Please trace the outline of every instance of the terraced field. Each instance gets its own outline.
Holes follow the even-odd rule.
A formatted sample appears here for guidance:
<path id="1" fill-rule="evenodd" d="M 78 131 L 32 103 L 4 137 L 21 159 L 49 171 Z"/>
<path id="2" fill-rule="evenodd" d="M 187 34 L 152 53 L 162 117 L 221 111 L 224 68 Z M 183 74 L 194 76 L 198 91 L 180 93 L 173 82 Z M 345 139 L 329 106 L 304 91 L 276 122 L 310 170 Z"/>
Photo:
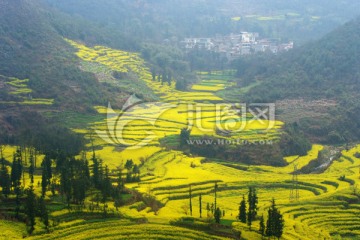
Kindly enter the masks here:
<path id="1" fill-rule="evenodd" d="M 189 202 L 189 186 L 192 185 L 193 207 L 193 216 L 199 217 L 198 195 L 202 194 L 203 212 L 206 216 L 205 204 L 214 202 L 214 183 L 218 184 L 217 204 L 226 212 L 225 219 L 233 221 L 238 213 L 239 202 L 244 194 L 247 195 L 247 186 L 257 186 L 259 197 L 260 216 L 268 208 L 272 197 L 276 198 L 280 209 L 285 215 L 286 227 L 283 239 L 328 239 L 337 235 L 343 237 L 354 237 L 359 235 L 360 224 L 357 220 L 359 215 L 359 196 L 353 184 L 339 179 L 342 174 L 347 174 L 346 178 L 356 182 L 358 178 L 357 170 L 360 165 L 360 159 L 355 158 L 353 154 L 360 150 L 360 145 L 348 151 L 343 151 L 343 157 L 335 161 L 328 170 L 321 174 L 298 174 L 298 187 L 300 197 L 298 201 L 290 201 L 290 190 L 293 186 L 292 177 L 292 165 L 284 167 L 250 166 L 235 164 L 231 167 L 216 163 L 202 163 L 201 159 L 188 157 L 179 152 L 161 152 L 154 154 L 142 168 L 143 175 L 141 183 L 128 185 L 144 193 L 150 192 L 165 205 L 156 216 L 152 212 L 140 211 L 138 215 L 153 219 L 168 219 L 177 218 L 185 215 L 184 208 Z M 307 156 L 298 158 L 294 156 L 299 165 L 306 166 L 323 147 L 315 144 Z M 234 226 L 240 230 L 250 239 L 255 234 L 249 231 L 247 226 L 240 223 L 234 223 Z M 348 157 L 353 161 L 344 160 Z"/>
<path id="2" fill-rule="evenodd" d="M 166 225 L 142 223 L 133 222 L 128 220 L 112 219 L 102 220 L 76 221 L 61 225 L 55 228 L 54 234 L 48 235 L 43 235 L 35 236 L 29 239 L 85 239 L 151 239 L 197 239 L 201 240 L 216 239 L 221 239 L 223 238 L 213 236 L 196 231 L 190 230 L 183 228 Z"/>
<path id="3" fill-rule="evenodd" d="M 152 81 L 151 73 L 145 62 L 138 53 L 131 53 L 99 46 L 90 48 L 70 40 L 66 40 L 77 49 L 77 56 L 83 60 L 82 69 L 94 72 L 99 71 L 106 76 L 103 80 L 109 79 L 112 72 L 116 71 L 126 74 L 134 74 L 146 84 L 161 100 L 156 102 L 142 102 L 134 97 L 129 99 L 127 103 L 130 108 L 119 110 L 97 106 L 98 113 L 107 114 L 106 122 L 98 122 L 93 124 L 93 128 L 104 141 L 96 144 L 115 143 L 124 146 L 139 148 L 146 145 L 157 146 L 161 138 L 172 135 L 178 135 L 182 128 L 191 127 L 191 135 L 217 135 L 216 130 L 220 128 L 230 132 L 229 138 L 233 139 L 260 140 L 276 140 L 279 134 L 277 130 L 282 127 L 282 122 L 272 120 L 258 121 L 250 121 L 247 115 L 239 115 L 233 105 L 227 104 L 216 104 L 224 101 L 213 93 L 234 84 L 231 81 L 232 71 L 223 72 L 199 73 L 201 80 L 198 84 L 193 86 L 193 92 L 182 92 L 175 89 L 175 80 L 170 84 L 162 84 L 157 81 Z M 111 79 L 113 81 L 122 82 L 122 80 Z M 142 95 L 146 97 L 147 89 Z"/>
<path id="4" fill-rule="evenodd" d="M 198 195 L 202 195 L 203 207 L 214 201 L 214 184 L 218 183 L 218 206 L 226 212 L 224 219 L 234 221 L 238 212 L 239 203 L 243 195 L 247 193 L 248 186 L 255 186 L 258 190 L 260 206 L 259 213 L 265 213 L 271 198 L 275 196 L 280 209 L 285 215 L 286 225 L 284 239 L 328 239 L 338 234 L 344 237 L 357 236 L 359 229 L 359 214 L 358 197 L 354 195 L 354 182 L 358 180 L 357 174 L 360 160 L 354 157 L 354 152 L 360 152 L 359 147 L 342 152 L 343 157 L 333 162 L 323 174 L 304 174 L 298 176 L 298 185 L 300 200 L 290 202 L 290 189 L 293 188 L 292 175 L 295 163 L 300 170 L 316 159 L 323 146 L 315 144 L 306 157 L 290 156 L 284 159 L 290 164 L 284 167 L 248 166 L 243 164 L 216 162 L 203 162 L 202 158 L 189 157 L 178 151 L 166 151 L 157 147 L 161 138 L 170 135 L 178 134 L 189 122 L 200 121 L 203 128 L 193 127 L 192 135 L 215 135 L 214 126 L 216 119 L 213 106 L 209 101 L 222 101 L 214 93 L 222 90 L 231 85 L 231 74 L 222 72 L 199 73 L 201 81 L 191 87 L 193 92 L 180 92 L 175 90 L 173 85 L 162 85 L 151 80 L 151 75 L 139 55 L 98 47 L 91 49 L 73 42 L 69 42 L 80 49 L 78 56 L 87 61 L 100 63 L 112 70 L 136 72 L 139 76 L 160 98 L 162 102 L 137 105 L 119 118 L 127 124 L 122 133 L 125 140 L 135 143 L 139 142 L 150 132 L 154 137 L 147 143 L 151 146 L 135 150 L 127 149 L 120 153 L 113 147 L 108 147 L 98 151 L 100 155 L 107 156 L 104 152 L 121 159 L 132 158 L 136 159 L 145 158 L 145 164 L 141 167 L 142 179 L 140 183 L 128 184 L 129 188 L 153 195 L 165 205 L 156 215 L 148 209 L 137 211 L 133 208 L 125 207 L 120 210 L 130 216 L 145 217 L 154 222 L 165 222 L 185 215 L 184 208 L 188 203 L 190 184 L 192 188 L 194 217 L 199 216 Z M 277 139 L 278 133 L 277 128 L 281 128 L 282 122 L 275 122 L 273 130 L 267 130 L 258 123 L 248 124 L 244 130 L 229 137 L 251 139 Z M 241 231 L 247 239 L 261 238 L 246 226 L 236 222 L 232 225 Z M 198 102 L 195 106 L 203 108 L 202 115 L 194 115 L 189 103 Z M 94 126 L 105 134 L 109 124 L 97 122 Z M 237 120 L 234 128 L 245 121 L 234 114 L 230 117 Z M 114 159 L 107 162 L 111 166 L 117 165 L 120 161 Z M 109 113 L 107 108 L 98 108 L 99 113 Z M 343 175 L 352 182 L 339 180 Z M 118 114 L 109 122 L 119 121 Z M 254 222 L 257 229 L 258 222 Z"/>
<path id="5" fill-rule="evenodd" d="M 127 188 L 155 196 L 164 206 L 156 213 L 148 207 L 137 209 L 138 203 L 120 208 L 120 212 L 125 216 L 141 219 L 146 218 L 151 223 L 137 224 L 128 220 L 117 220 L 113 219 L 103 222 L 85 220 L 65 222 L 59 225 L 51 235 L 35 236 L 34 239 L 80 239 L 107 238 L 130 239 L 134 238 L 159 239 L 213 239 L 209 235 L 186 229 L 169 226 L 170 221 L 189 214 L 187 209 L 189 202 L 189 186 L 192 188 L 193 217 L 199 217 L 199 209 L 198 196 L 202 194 L 202 208 L 203 218 L 211 217 L 205 206 L 214 202 L 214 187 L 216 182 L 218 187 L 217 196 L 217 205 L 226 212 L 222 220 L 241 232 L 244 239 L 262 239 L 256 231 L 250 231 L 248 226 L 236 221 L 239 203 L 250 185 L 256 187 L 259 198 L 259 215 L 265 214 L 272 198 L 276 198 L 278 206 L 285 218 L 285 231 L 282 239 L 329 239 L 337 237 L 355 239 L 359 236 L 359 224 L 360 202 L 356 186 L 359 176 L 360 159 L 354 156 L 360 152 L 360 145 L 342 152 L 342 157 L 334 161 L 323 173 L 298 174 L 299 201 L 290 201 L 290 190 L 295 186 L 291 179 L 295 164 L 300 169 L 310 164 L 325 146 L 314 145 L 306 156 L 290 156 L 285 158 L 289 165 L 282 167 L 256 166 L 220 161 L 206 161 L 202 158 L 186 155 L 180 151 L 168 150 L 161 147 L 159 141 L 166 136 L 178 135 L 181 129 L 193 122 L 191 135 L 216 135 L 216 123 L 226 122 L 230 131 L 245 123 L 246 127 L 241 132 L 230 132 L 229 139 L 239 138 L 256 140 L 263 139 L 277 140 L 282 123 L 277 121 L 262 123 L 258 121 L 249 122 L 248 116 L 241 117 L 225 104 L 222 110 L 227 109 L 226 116 L 233 120 L 230 125 L 224 118 L 217 122 L 214 102 L 223 100 L 214 93 L 232 84 L 225 74 L 215 73 L 210 77 L 205 73 L 200 73 L 202 81 L 193 86 L 192 92 L 180 92 L 174 89 L 174 82 L 170 86 L 151 81 L 151 75 L 144 61 L 138 54 L 115 50 L 99 46 L 92 48 L 68 40 L 78 51 L 77 55 L 92 67 L 101 65 L 102 72 L 116 71 L 136 74 L 161 100 L 157 102 L 140 103 L 126 110 L 114 110 L 104 107 L 95 107 L 101 115 L 108 114 L 106 121 L 93 123 L 92 130 L 97 130 L 101 138 L 95 138 L 96 152 L 110 168 L 114 169 L 130 158 L 136 163 L 144 162 L 141 168 L 141 182 L 127 184 Z M 198 107 L 202 108 L 201 115 L 196 115 L 194 109 Z M 259 221 L 255 221 L 252 229 L 258 229 Z M 90 133 L 86 129 L 77 129 L 85 133 Z M 109 209 L 116 209 L 109 202 Z M 273 129 L 268 129 L 269 124 L 273 125 Z M 147 141 L 144 145 L 136 145 Z"/>
<path id="6" fill-rule="evenodd" d="M 37 98 L 33 98 L 32 95 L 32 89 L 30 89 L 28 85 L 29 83 L 29 79 L 17 79 L 17 78 L 0 75 L 0 89 L 2 88 L 6 89 L 8 93 L 14 97 L 14 100 L 10 101 L 1 101 L 0 99 L 0 104 L 10 104 L 32 105 L 52 105 L 54 101 L 54 99 Z"/>

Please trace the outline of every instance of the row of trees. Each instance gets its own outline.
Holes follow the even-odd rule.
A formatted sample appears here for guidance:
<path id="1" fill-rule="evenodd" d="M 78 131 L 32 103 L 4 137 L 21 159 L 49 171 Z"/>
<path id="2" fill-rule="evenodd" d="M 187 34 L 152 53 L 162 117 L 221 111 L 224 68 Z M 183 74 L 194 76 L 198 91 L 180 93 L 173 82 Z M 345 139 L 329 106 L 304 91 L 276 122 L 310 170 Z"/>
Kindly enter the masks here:
<path id="1" fill-rule="evenodd" d="M 46 154 L 41 163 L 41 168 L 36 168 L 33 154 L 29 154 L 25 165 L 25 159 L 19 147 L 14 154 L 12 163 L 8 162 L 4 157 L 0 157 L 0 185 L 2 195 L 10 201 L 15 201 L 15 218 L 26 221 L 28 228 L 28 233 L 32 233 L 36 224 L 35 217 L 40 217 L 43 221 L 46 229 L 48 229 L 49 221 L 45 201 L 46 194 L 50 190 L 53 196 L 59 192 L 70 209 L 70 204 L 76 204 L 82 209 L 85 205 L 85 200 L 89 189 L 95 189 L 99 192 L 96 196 L 96 201 L 104 203 L 104 213 L 106 214 L 106 201 L 113 200 L 116 208 L 123 204 L 122 195 L 125 192 L 124 187 L 125 182 L 129 182 L 140 181 L 140 173 L 139 166 L 134 164 L 132 160 L 127 160 L 124 166 L 119 167 L 115 177 L 110 175 L 108 167 L 103 165 L 102 160 L 96 157 L 94 152 L 91 159 L 92 165 L 91 167 L 84 152 L 80 160 L 73 157 L 68 157 L 63 154 L 57 153 L 55 159 Z M 39 198 L 34 192 L 34 176 L 36 170 L 41 170 L 41 180 L 37 184 L 41 191 L 41 195 Z M 30 187 L 25 189 L 25 175 L 27 171 L 29 175 Z M 126 169 L 126 177 L 123 177 L 123 169 Z M 8 197 L 12 194 L 16 195 L 14 199 Z M 11 165 L 11 171 L 8 170 Z"/>
<path id="2" fill-rule="evenodd" d="M 243 198 L 240 204 L 239 211 L 238 219 L 242 222 L 248 224 L 251 229 L 251 227 L 252 223 L 255 219 L 257 215 L 257 210 L 258 210 L 257 206 L 258 202 L 258 198 L 257 196 L 256 189 L 252 187 L 249 187 L 248 200 L 248 212 L 246 208 L 245 196 L 243 196 Z"/>
<path id="3" fill-rule="evenodd" d="M 284 223 L 283 216 L 277 208 L 275 203 L 275 199 L 272 199 L 272 204 L 268 211 L 268 217 L 265 226 L 265 220 L 263 214 L 260 218 L 260 224 L 259 231 L 262 236 L 275 237 L 280 238 L 283 233 Z M 242 223 L 247 223 L 251 230 L 252 223 L 256 218 L 257 214 L 257 210 L 258 198 L 256 193 L 256 189 L 252 187 L 249 187 L 248 200 L 247 199 L 248 207 L 248 211 L 244 195 L 243 198 L 241 202 L 240 202 L 238 218 Z"/>
<path id="4" fill-rule="evenodd" d="M 160 73 L 157 73 L 153 68 L 151 71 L 152 77 L 152 81 L 157 81 L 161 83 L 161 84 L 166 83 L 170 86 L 173 79 L 172 80 L 172 75 L 171 71 L 167 69 L 168 70 L 164 70 Z"/>
<path id="5" fill-rule="evenodd" d="M 207 211 L 207 217 L 209 218 L 214 217 L 215 222 L 219 224 L 220 224 L 221 217 L 225 215 L 225 211 L 220 209 L 217 205 L 217 197 L 218 185 L 215 181 L 214 188 L 214 202 L 210 204 L 211 203 L 207 203 L 206 209 Z M 188 207 L 189 209 L 190 216 L 193 216 L 193 206 L 192 201 L 193 197 L 192 192 L 192 185 L 189 185 L 189 205 L 184 205 L 183 207 L 186 215 L 188 212 Z M 201 219 L 202 217 L 202 194 L 199 194 L 199 215 Z"/>

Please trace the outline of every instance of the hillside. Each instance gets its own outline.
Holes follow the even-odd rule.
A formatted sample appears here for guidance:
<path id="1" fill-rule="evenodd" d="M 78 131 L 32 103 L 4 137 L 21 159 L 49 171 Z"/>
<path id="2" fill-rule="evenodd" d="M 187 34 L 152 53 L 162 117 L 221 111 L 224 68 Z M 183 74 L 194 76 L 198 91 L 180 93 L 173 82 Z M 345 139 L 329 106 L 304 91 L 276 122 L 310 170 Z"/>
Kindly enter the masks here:
<path id="1" fill-rule="evenodd" d="M 257 78 L 258 83 L 249 88 L 247 92 L 242 93 L 243 99 L 250 102 L 273 102 L 278 101 L 279 113 L 285 120 L 294 121 L 302 120 L 304 130 L 308 132 L 317 141 L 337 142 L 350 141 L 360 138 L 358 128 L 359 124 L 358 119 L 355 117 L 359 107 L 359 92 L 360 62 L 357 57 L 360 53 L 359 43 L 360 37 L 360 18 L 357 18 L 325 36 L 321 40 L 309 43 L 285 54 L 276 57 L 270 56 L 261 56 L 240 60 L 234 65 L 238 68 L 239 86 L 252 85 Z M 297 116 L 289 117 L 288 112 Z"/>
<path id="2" fill-rule="evenodd" d="M 49 8 L 41 1 L 19 0 L 14 1 L 6 0 L 0 2 L 0 105 L 1 141 L 6 138 L 13 142 L 21 132 L 25 131 L 29 125 L 25 122 L 31 122 L 36 125 L 44 122 L 48 125 L 61 125 L 65 127 L 71 127 L 64 119 L 69 119 L 75 113 L 76 117 L 89 118 L 94 118 L 95 111 L 93 105 L 105 105 L 109 100 L 114 105 L 120 107 L 123 103 L 123 98 L 137 91 L 128 89 L 128 87 L 101 81 L 101 77 L 86 69 L 82 69 L 79 59 L 73 54 L 75 50 L 64 38 L 70 37 L 94 44 L 105 41 L 110 42 L 120 38 L 119 33 L 101 29 L 84 20 L 77 19 Z M 116 46 L 125 46 L 129 41 L 124 38 Z M 137 81 L 129 76 L 125 76 L 124 82 Z M 86 115 L 76 115 L 78 111 Z M 87 119 L 82 126 L 86 126 Z M 33 125 L 32 129 L 37 129 Z"/>
<path id="3" fill-rule="evenodd" d="M 261 71 L 251 72 L 245 69 L 246 67 L 238 65 L 245 70 L 239 70 L 239 76 L 246 78 L 258 78 L 263 79 L 263 84 L 254 88 L 248 92 L 247 97 L 253 99 L 260 98 L 262 95 L 262 100 L 271 101 L 283 99 L 289 96 L 294 97 L 303 97 L 312 99 L 331 98 L 339 100 L 354 96 L 348 93 L 357 93 L 360 87 L 358 80 L 360 76 L 360 60 L 356 57 L 360 52 L 359 44 L 360 36 L 360 18 L 359 18 L 348 23 L 325 36 L 321 40 L 307 44 L 288 53 L 277 57 L 272 60 L 268 59 L 263 60 L 257 59 L 258 68 L 262 67 Z M 270 87 L 271 91 L 267 91 Z"/>
<path id="4" fill-rule="evenodd" d="M 360 194 L 359 190 L 360 142 L 359 58 L 360 18 L 345 24 L 321 39 L 304 45 L 284 54 L 261 54 L 244 57 L 230 65 L 222 64 L 219 55 L 195 50 L 190 54 L 179 47 L 178 43 L 186 36 L 210 36 L 242 31 L 258 31 L 268 37 L 287 37 L 301 42 L 320 36 L 357 13 L 358 0 L 258 0 L 40 0 L 0 0 L 0 239 L 177 239 L 182 240 L 221 239 L 252 240 L 276 237 L 281 240 L 358 239 L 360 235 Z M 193 65 L 190 60 L 201 64 Z"/>
<path id="5" fill-rule="evenodd" d="M 21 80 L 28 79 L 27 87 L 30 88 L 29 93 L 35 98 L 42 98 L 53 99 L 55 106 L 83 109 L 89 103 L 101 102 L 101 93 L 94 77 L 81 71 L 74 65 L 75 59 L 71 54 L 71 49 L 51 25 L 47 18 L 47 12 L 35 1 L 20 0 L 18 1 L 2 1 L 2 6 L 0 9 L 0 30 L 1 34 L 0 47 L 0 51 L 2 55 L 0 66 L 0 74 L 4 76 L 2 79 L 2 85 L 7 82 L 6 77 L 10 78 L 13 77 Z M 10 94 L 5 90 L 1 96 L 3 102 L 7 97 L 16 101 L 16 94 Z"/>
<path id="6" fill-rule="evenodd" d="M 360 3 L 356 0 L 331 1 L 323 0 L 291 0 L 287 1 L 277 0 L 262 0 L 258 1 L 246 0 L 225 0 L 221 1 L 205 0 L 166 0 L 149 1 L 139 0 L 135 1 L 119 0 L 103 0 L 99 1 L 91 0 L 65 1 L 45 0 L 52 6 L 62 11 L 75 16 L 80 16 L 97 24 L 115 29 L 121 28 L 126 36 L 137 41 L 152 41 L 161 42 L 165 39 L 175 42 L 185 37 L 209 37 L 218 34 L 226 34 L 244 31 L 255 31 L 266 37 L 290 39 L 302 44 L 310 39 L 316 39 L 320 37 L 359 14 Z"/>

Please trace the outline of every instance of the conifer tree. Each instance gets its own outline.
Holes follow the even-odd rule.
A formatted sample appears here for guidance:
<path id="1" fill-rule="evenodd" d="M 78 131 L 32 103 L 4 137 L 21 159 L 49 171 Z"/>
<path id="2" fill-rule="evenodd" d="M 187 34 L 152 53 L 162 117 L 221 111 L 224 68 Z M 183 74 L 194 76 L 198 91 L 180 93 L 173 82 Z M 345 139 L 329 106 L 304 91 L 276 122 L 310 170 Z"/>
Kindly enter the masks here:
<path id="1" fill-rule="evenodd" d="M 260 219 L 259 227 L 259 231 L 262 236 L 265 236 L 265 224 L 263 214 Z"/>
<path id="2" fill-rule="evenodd" d="M 252 222 L 253 220 L 251 211 L 249 210 L 247 214 L 247 224 L 251 230 Z"/>
<path id="3" fill-rule="evenodd" d="M 248 212 L 251 214 L 248 214 L 248 220 L 250 217 L 252 221 L 256 219 L 255 218 L 257 214 L 257 210 L 258 198 L 257 196 L 256 189 L 252 187 L 249 187 L 248 200 Z"/>
<path id="4" fill-rule="evenodd" d="M 31 234 L 34 230 L 35 229 L 34 227 L 36 223 L 35 224 L 36 208 L 36 197 L 34 191 L 33 186 L 30 186 L 26 191 L 26 196 L 27 194 L 26 200 L 25 211 L 27 218 L 28 233 Z"/>
<path id="5" fill-rule="evenodd" d="M 1 160 L 0 177 L 0 186 L 2 189 L 2 194 L 7 198 L 10 193 L 11 183 L 10 175 L 9 174 L 8 169 L 5 164 L 5 160 L 2 156 Z"/>
<path id="6" fill-rule="evenodd" d="M 284 224 L 283 216 L 282 215 L 277 208 L 275 202 L 274 198 L 272 201 L 272 204 L 268 211 L 268 218 L 266 226 L 266 230 L 265 233 L 267 234 L 265 235 L 270 237 L 273 236 L 277 237 L 278 239 L 282 236 L 283 232 Z"/>
<path id="7" fill-rule="evenodd" d="M 43 166 L 42 171 L 42 179 L 41 183 L 42 191 L 42 196 L 45 196 L 47 188 L 48 181 L 47 180 L 47 168 Z"/>
<path id="8" fill-rule="evenodd" d="M 215 221 L 217 224 L 220 224 L 221 216 L 222 214 L 220 208 L 217 208 L 215 211 L 214 215 Z"/>
<path id="9" fill-rule="evenodd" d="M 99 179 L 99 164 L 98 160 L 95 155 L 95 152 L 93 152 L 92 160 L 93 162 L 93 183 L 96 188 L 98 188 L 100 180 Z"/>
<path id="10" fill-rule="evenodd" d="M 49 230 L 49 221 L 48 212 L 46 206 L 45 201 L 43 197 L 40 197 L 39 202 L 39 214 L 42 221 L 47 231 Z"/>
<path id="11" fill-rule="evenodd" d="M 241 222 L 246 223 L 247 216 L 246 213 L 246 205 L 245 196 L 243 196 L 243 198 L 240 204 L 239 209 L 239 213 L 238 218 Z"/>
<path id="12" fill-rule="evenodd" d="M 105 203 L 108 197 L 111 196 L 112 186 L 111 181 L 109 175 L 108 167 L 106 164 L 105 169 L 104 178 L 102 182 L 102 189 L 101 187 L 102 199 L 103 203 Z"/>
<path id="13" fill-rule="evenodd" d="M 29 176 L 31 184 L 35 183 L 34 182 L 34 170 L 35 172 L 34 157 L 32 149 L 30 152 L 29 161 L 30 164 L 29 169 Z"/>
<path id="14" fill-rule="evenodd" d="M 13 159 L 11 170 L 11 180 L 12 186 L 14 189 L 18 187 L 20 187 L 21 183 L 22 169 L 22 162 L 21 157 L 20 150 L 17 150 L 15 154 L 14 152 Z"/>

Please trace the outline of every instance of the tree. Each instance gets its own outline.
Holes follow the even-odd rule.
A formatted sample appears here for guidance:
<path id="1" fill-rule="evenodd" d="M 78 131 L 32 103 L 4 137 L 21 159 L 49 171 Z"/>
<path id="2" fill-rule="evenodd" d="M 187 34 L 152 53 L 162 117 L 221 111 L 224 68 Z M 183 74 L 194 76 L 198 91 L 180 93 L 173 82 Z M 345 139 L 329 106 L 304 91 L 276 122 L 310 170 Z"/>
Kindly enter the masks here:
<path id="1" fill-rule="evenodd" d="M 15 215 L 17 219 L 19 219 L 20 205 L 21 205 L 20 198 L 22 192 L 21 191 L 20 184 L 21 186 L 22 166 L 21 153 L 20 149 L 17 149 L 13 156 L 13 161 L 11 171 L 11 183 L 13 188 L 16 195 L 16 202 Z"/>
<path id="2" fill-rule="evenodd" d="M 2 194 L 7 198 L 10 193 L 11 183 L 10 175 L 9 174 L 8 169 L 5 164 L 5 160 L 2 156 L 1 158 L 1 162 L 0 175 L 0 186 L 2 189 Z"/>
<path id="3" fill-rule="evenodd" d="M 42 196 L 44 196 L 46 192 L 47 188 L 51 183 L 52 174 L 52 170 L 51 165 L 52 165 L 52 161 L 49 155 L 45 155 L 45 156 L 41 164 L 42 168 L 42 184 L 41 182 L 42 188 Z"/>
<path id="4" fill-rule="evenodd" d="M 183 79 L 178 79 L 175 84 L 175 86 L 176 90 L 183 91 L 185 91 L 187 87 L 187 81 Z"/>
<path id="5" fill-rule="evenodd" d="M 33 186 L 30 186 L 26 191 L 27 196 L 26 199 L 25 207 L 25 211 L 27 218 L 28 233 L 31 234 L 34 230 L 35 229 L 34 227 L 36 223 L 35 224 L 36 208 L 36 195 L 35 197 Z"/>
<path id="6" fill-rule="evenodd" d="M 99 163 L 97 158 L 96 157 L 95 152 L 93 152 L 92 160 L 93 162 L 93 183 L 95 187 L 98 187 L 99 185 L 100 180 L 99 179 Z"/>
<path id="7" fill-rule="evenodd" d="M 133 163 L 134 164 L 132 159 L 128 159 L 130 160 L 127 160 L 125 164 L 125 168 L 130 172 L 133 167 Z"/>
<path id="8" fill-rule="evenodd" d="M 152 81 L 155 81 L 156 79 L 156 73 L 155 69 L 152 68 L 151 71 L 152 77 Z"/>
<path id="9" fill-rule="evenodd" d="M 263 236 L 265 235 L 265 226 L 263 214 L 260 219 L 259 230 L 260 234 Z"/>
<path id="10" fill-rule="evenodd" d="M 49 219 L 47 210 L 44 198 L 42 196 L 39 200 L 39 215 L 47 231 L 49 230 Z"/>
<path id="11" fill-rule="evenodd" d="M 252 187 L 249 187 L 248 200 L 248 204 L 249 208 L 248 210 L 250 213 L 251 220 L 255 220 L 255 218 L 257 214 L 257 210 L 258 198 L 256 193 L 256 189 Z"/>
<path id="12" fill-rule="evenodd" d="M 217 224 L 220 224 L 220 220 L 221 220 L 222 213 L 220 209 L 221 208 L 217 208 L 215 211 L 214 215 L 215 221 Z"/>
<path id="13" fill-rule="evenodd" d="M 215 182 L 214 189 L 214 209 L 218 209 L 216 208 L 217 202 L 217 191 L 218 187 L 217 182 Z"/>
<path id="14" fill-rule="evenodd" d="M 191 184 L 189 187 L 189 204 L 190 212 L 190 216 L 192 216 L 192 193 Z"/>
<path id="15" fill-rule="evenodd" d="M 199 210 L 200 218 L 202 218 L 202 194 L 200 194 L 199 197 Z"/>
<path id="16" fill-rule="evenodd" d="M 126 182 L 131 182 L 132 180 L 132 176 L 131 178 L 132 171 L 131 171 L 134 165 L 134 164 L 132 159 L 128 159 L 130 160 L 127 160 L 125 164 L 125 168 L 127 169 L 126 180 Z"/>
<path id="17" fill-rule="evenodd" d="M 273 236 L 277 237 L 278 239 L 282 236 L 283 232 L 284 224 L 283 216 L 282 215 L 277 208 L 275 203 L 275 199 L 272 199 L 272 204 L 268 211 L 268 219 L 267 221 L 265 234 L 270 237 Z"/>
<path id="18" fill-rule="evenodd" d="M 18 187 L 20 187 L 21 182 L 22 170 L 22 166 L 21 153 L 19 149 L 17 149 L 13 156 L 13 160 L 11 170 L 11 182 L 12 186 L 14 189 Z"/>
<path id="19" fill-rule="evenodd" d="M 34 151 L 30 150 L 29 163 L 30 161 L 29 171 L 29 175 L 31 184 L 35 183 L 34 182 L 34 170 L 35 172 L 34 157 L 33 152 Z"/>
<path id="20" fill-rule="evenodd" d="M 182 130 L 181 128 L 180 139 L 180 147 L 183 147 L 188 145 L 188 142 L 190 138 L 190 130 L 185 128 L 183 128 Z"/>
<path id="21" fill-rule="evenodd" d="M 45 156 L 44 163 L 46 168 L 47 176 L 48 186 L 51 182 L 52 174 L 52 161 L 50 157 L 51 156 Z"/>
<path id="22" fill-rule="evenodd" d="M 246 223 L 247 216 L 246 213 L 246 205 L 245 196 L 243 196 L 243 198 L 240 204 L 239 209 L 239 213 L 238 218 L 241 222 Z"/>
<path id="23" fill-rule="evenodd" d="M 140 169 L 138 165 L 136 164 L 134 164 L 133 167 L 132 171 L 133 173 L 132 182 L 139 182 L 140 180 Z"/>
<path id="24" fill-rule="evenodd" d="M 282 214 L 277 210 L 274 215 L 275 225 L 274 234 L 275 238 L 276 236 L 279 240 L 281 236 L 282 236 L 284 227 L 284 222 Z"/>
<path id="25" fill-rule="evenodd" d="M 102 201 L 105 205 L 107 198 L 111 196 L 112 186 L 111 180 L 110 180 L 108 167 L 106 164 L 105 169 L 105 174 L 104 178 L 102 182 L 101 192 L 102 194 Z"/>
<path id="26" fill-rule="evenodd" d="M 60 175 L 60 184 L 61 194 L 66 196 L 66 201 L 68 205 L 68 207 L 70 207 L 71 193 L 71 180 L 72 176 L 71 167 L 71 163 L 68 158 L 67 160 L 66 157 L 63 161 L 61 168 Z"/>
<path id="27" fill-rule="evenodd" d="M 78 204 L 84 205 L 83 204 L 84 202 L 86 197 L 86 193 L 87 189 L 91 186 L 90 172 L 87 160 L 83 158 L 82 160 L 75 160 L 73 161 L 73 165 L 75 165 L 73 180 L 73 195 L 74 201 Z"/>
<path id="28" fill-rule="evenodd" d="M 47 169 L 43 167 L 42 172 L 42 179 L 41 183 L 42 189 L 42 196 L 45 196 L 47 188 L 47 182 L 48 184 L 47 179 Z"/>
<path id="29" fill-rule="evenodd" d="M 121 163 L 117 168 L 118 173 L 117 184 L 116 188 L 114 188 L 114 204 L 116 208 L 116 209 L 121 206 L 122 202 L 122 194 L 121 196 L 124 186 L 124 184 L 122 176 L 123 167 L 123 163 Z"/>
<path id="30" fill-rule="evenodd" d="M 251 230 L 252 222 L 253 220 L 251 211 L 249 210 L 247 214 L 247 224 Z"/>

